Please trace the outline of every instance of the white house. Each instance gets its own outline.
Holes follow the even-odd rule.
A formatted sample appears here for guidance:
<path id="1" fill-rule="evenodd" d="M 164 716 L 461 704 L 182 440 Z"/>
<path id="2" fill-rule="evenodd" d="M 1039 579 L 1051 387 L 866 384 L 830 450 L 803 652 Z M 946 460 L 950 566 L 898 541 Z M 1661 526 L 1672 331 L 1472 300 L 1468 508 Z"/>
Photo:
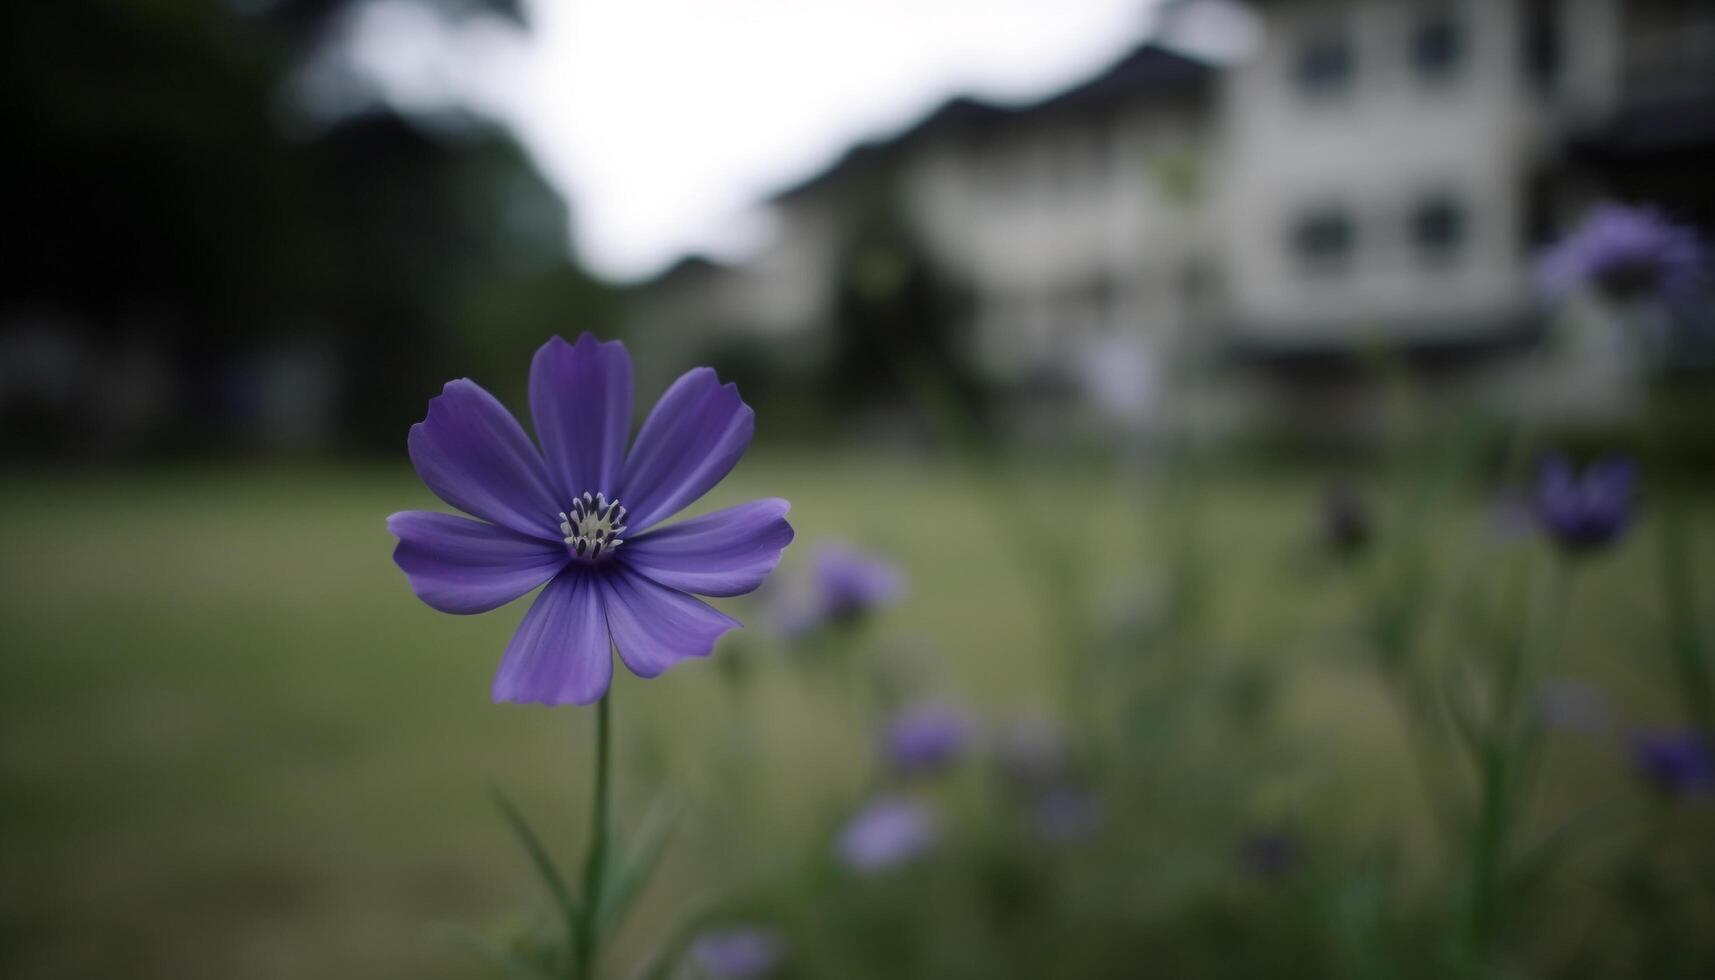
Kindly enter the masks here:
<path id="1" fill-rule="evenodd" d="M 1451 383 L 1505 387 L 1504 367 L 1543 338 L 1547 324 L 1531 290 L 1532 254 L 1591 197 L 1616 192 L 1663 198 L 1694 218 L 1715 221 L 1715 192 L 1703 175 L 1715 155 L 1715 4 L 1658 0 L 1280 0 L 1247 5 L 1254 43 L 1246 56 L 1216 64 L 1185 52 L 1180 32 L 1216 0 L 1169 2 L 1151 39 L 1077 86 L 1027 106 L 955 99 L 904 132 L 854 148 L 838 164 L 767 201 L 777 233 L 756 255 L 687 291 L 668 282 L 641 292 L 639 329 L 678 331 L 689 342 L 731 329 L 794 342 L 809 360 L 836 314 L 834 296 L 851 263 L 887 264 L 851 249 L 855 228 L 881 208 L 896 213 L 910 241 L 969 301 L 957 334 L 964 357 L 998 387 L 1016 392 L 1025 416 L 1076 406 L 1075 392 L 1123 393 L 1129 376 L 1138 399 L 1105 398 L 1160 430 L 1184 426 L 1188 410 L 1235 423 L 1259 415 L 1322 426 L 1361 419 L 1366 386 L 1350 366 L 1358 352 L 1385 350 Z"/>

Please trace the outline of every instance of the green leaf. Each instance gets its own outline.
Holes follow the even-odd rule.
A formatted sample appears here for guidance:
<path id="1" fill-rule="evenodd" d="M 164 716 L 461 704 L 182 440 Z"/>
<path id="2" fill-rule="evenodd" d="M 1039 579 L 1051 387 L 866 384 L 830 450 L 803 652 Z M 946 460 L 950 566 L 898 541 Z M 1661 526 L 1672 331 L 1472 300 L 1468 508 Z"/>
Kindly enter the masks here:
<path id="1" fill-rule="evenodd" d="M 576 922 L 579 914 L 578 905 L 564 878 L 520 811 L 498 787 L 491 786 L 491 793 L 497 807 L 508 822 L 558 905 L 564 919 L 568 925 Z"/>
<path id="2" fill-rule="evenodd" d="M 651 807 L 637 835 L 635 846 L 622 850 L 620 864 L 606 877 L 596 912 L 596 924 L 599 935 L 607 935 L 618 924 L 657 865 L 669 842 L 680 813 L 680 807 L 662 800 Z"/>

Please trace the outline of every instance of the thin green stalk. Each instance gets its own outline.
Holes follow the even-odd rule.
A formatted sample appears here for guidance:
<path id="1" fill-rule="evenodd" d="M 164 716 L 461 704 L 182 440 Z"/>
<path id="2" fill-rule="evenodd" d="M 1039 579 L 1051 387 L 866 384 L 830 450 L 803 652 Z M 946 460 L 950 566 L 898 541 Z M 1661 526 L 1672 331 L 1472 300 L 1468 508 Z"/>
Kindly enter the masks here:
<path id="1" fill-rule="evenodd" d="M 576 980 L 594 980 L 594 970 L 599 939 L 597 919 L 606 871 L 609 836 L 608 825 L 610 770 L 610 704 L 613 697 L 611 688 L 597 704 L 597 731 L 591 836 L 584 874 L 582 913 L 577 922 L 577 937 L 575 954 Z"/>
<path id="2" fill-rule="evenodd" d="M 1696 727 L 1715 752 L 1715 681 L 1697 612 L 1697 596 L 1693 555 L 1693 530 L 1676 487 L 1669 484 L 1660 497 L 1659 548 L 1668 641 L 1689 723 Z M 1657 476 L 1666 482 L 1673 465 L 1668 423 L 1672 410 L 1662 394 L 1653 393 L 1649 400 L 1648 437 Z"/>
<path id="3" fill-rule="evenodd" d="M 1545 661 L 1562 643 L 1576 566 L 1572 562 L 1576 559 L 1556 558 L 1545 584 L 1533 627 L 1528 636 L 1515 649 L 1515 655 L 1504 664 L 1500 694 L 1501 719 L 1507 738 L 1512 736 L 1531 680 L 1540 673 Z"/>
<path id="4" fill-rule="evenodd" d="M 1457 831 L 1457 819 L 1442 789 L 1442 782 L 1438 777 L 1436 749 L 1441 741 L 1440 737 L 1443 727 L 1435 716 L 1433 707 L 1424 703 L 1417 684 L 1409 679 L 1384 674 L 1381 681 L 1382 689 L 1392 702 L 1395 714 L 1400 718 L 1413 768 L 1420 782 L 1435 830 L 1447 840 L 1453 839 Z"/>
<path id="5" fill-rule="evenodd" d="M 1348 562 L 1341 577 L 1365 630 L 1364 639 L 1373 651 L 1377 682 L 1387 697 L 1401 729 L 1436 830 L 1451 835 L 1456 831 L 1456 821 L 1445 799 L 1435 768 L 1436 753 L 1444 729 L 1432 704 L 1425 700 L 1422 680 L 1414 670 L 1414 653 L 1417 637 L 1411 616 L 1397 613 L 1398 604 L 1384 587 L 1368 584 Z"/>
<path id="6" fill-rule="evenodd" d="M 1691 553 L 1691 533 L 1680 507 L 1670 491 L 1660 522 L 1660 547 L 1668 636 L 1689 721 L 1715 744 L 1715 680 L 1712 676 L 1697 616 L 1695 576 Z"/>
<path id="7" fill-rule="evenodd" d="M 1533 679 L 1539 675 L 1547 658 L 1562 644 L 1575 568 L 1562 558 L 1551 571 L 1531 627 L 1524 635 L 1506 645 L 1507 655 L 1500 667 L 1495 718 L 1487 738 L 1483 739 L 1478 762 L 1481 781 L 1478 822 L 1474 829 L 1468 914 L 1463 935 L 1464 969 L 1467 975 L 1478 975 L 1488 962 L 1499 914 L 1503 911 L 1507 856 L 1518 824 L 1527 807 L 1531 769 L 1537 757 L 1537 734 L 1529 719 L 1520 717 Z"/>

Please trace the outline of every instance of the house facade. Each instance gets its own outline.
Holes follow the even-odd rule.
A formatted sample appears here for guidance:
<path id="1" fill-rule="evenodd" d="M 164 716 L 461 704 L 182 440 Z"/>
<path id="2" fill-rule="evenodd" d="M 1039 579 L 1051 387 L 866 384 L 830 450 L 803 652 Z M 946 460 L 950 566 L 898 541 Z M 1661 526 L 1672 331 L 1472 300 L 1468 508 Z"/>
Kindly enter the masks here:
<path id="1" fill-rule="evenodd" d="M 836 165 L 767 202 L 777 231 L 765 248 L 720 276 L 722 330 L 741 329 L 796 345 L 807 364 L 840 312 L 838 298 L 853 269 L 885 286 L 889 241 L 909 242 L 910 261 L 927 262 L 965 297 L 954 336 L 962 357 L 1010 399 L 1018 419 L 1060 426 L 1066 417 L 1120 419 L 1160 433 L 1202 422 L 1222 429 L 1260 418 L 1337 429 L 1363 419 L 1370 388 L 1353 365 L 1377 350 L 1427 367 L 1437 383 L 1472 386 L 1504 405 L 1521 380 L 1510 373 L 1551 331 L 1532 289 L 1533 255 L 1592 199 L 1621 192 L 1657 199 L 1694 219 L 1715 220 L 1700 172 L 1711 160 L 1715 79 L 1715 4 L 1662 0 L 1282 0 L 1248 4 L 1255 42 L 1244 56 L 1214 62 L 1186 52 L 1178 32 L 1209 0 L 1167 3 L 1151 39 L 1080 84 L 1039 102 L 1014 106 L 957 98 L 900 134 L 857 147 Z M 888 213 L 893 237 L 862 234 Z M 1601 411 L 1625 411 L 1625 392 L 1614 391 Z M 654 297 L 645 288 L 638 304 L 647 322 Z M 716 327 L 679 321 L 690 337 Z M 1574 366 L 1564 383 L 1584 384 Z"/>

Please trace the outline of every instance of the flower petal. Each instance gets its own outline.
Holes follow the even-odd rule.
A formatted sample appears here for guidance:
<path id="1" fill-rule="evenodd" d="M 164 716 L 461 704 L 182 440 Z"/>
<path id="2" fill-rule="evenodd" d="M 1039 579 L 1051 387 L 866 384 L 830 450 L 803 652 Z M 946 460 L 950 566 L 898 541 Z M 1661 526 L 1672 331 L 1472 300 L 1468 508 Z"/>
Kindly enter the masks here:
<path id="1" fill-rule="evenodd" d="M 572 345 L 556 335 L 537 351 L 530 372 L 529 399 L 534 425 L 550 472 L 565 501 L 586 492 L 615 495 L 623 467 L 626 443 L 631 423 L 633 388 L 633 366 L 625 346 L 619 341 L 602 343 L 586 332 Z"/>
<path id="2" fill-rule="evenodd" d="M 621 658 L 635 675 L 651 679 L 686 658 L 707 656 L 720 635 L 743 624 L 687 594 L 656 583 L 635 572 L 621 568 L 604 577 L 608 626 Z"/>
<path id="3" fill-rule="evenodd" d="M 399 539 L 393 555 L 396 564 L 404 571 L 415 594 L 428 605 L 443 612 L 465 614 L 485 612 L 505 604 L 538 587 L 565 566 L 569 560 L 563 545 L 550 543 L 490 524 L 453 515 L 421 511 L 408 511 L 390 515 L 387 529 Z"/>
<path id="4" fill-rule="evenodd" d="M 626 461 L 621 495 L 629 514 L 628 522 L 634 535 L 699 499 L 732 469 L 749 444 L 754 431 L 754 413 L 741 399 L 734 384 L 721 385 L 712 369 L 704 367 L 686 372 L 665 392 L 644 423 Z"/>
<path id="5" fill-rule="evenodd" d="M 793 539 L 794 531 L 785 519 L 790 505 L 783 499 L 773 498 L 747 503 L 660 528 L 626 542 L 620 556 L 626 566 L 671 589 L 711 596 L 734 596 L 752 592 L 777 565 L 783 550 Z"/>
<path id="6" fill-rule="evenodd" d="M 607 692 L 612 677 L 612 656 L 608 628 L 603 608 L 603 591 L 596 576 L 579 566 L 572 566 L 554 578 L 536 599 L 516 630 L 494 679 L 492 693 L 495 701 L 536 702 L 548 705 L 595 703 Z"/>
<path id="7" fill-rule="evenodd" d="M 493 396 L 467 378 L 449 382 L 441 394 L 430 400 L 426 419 L 411 428 L 408 443 L 411 460 L 423 482 L 440 498 L 460 510 L 524 534 L 559 541 L 557 513 L 561 508 L 538 451 L 513 417 Z"/>

